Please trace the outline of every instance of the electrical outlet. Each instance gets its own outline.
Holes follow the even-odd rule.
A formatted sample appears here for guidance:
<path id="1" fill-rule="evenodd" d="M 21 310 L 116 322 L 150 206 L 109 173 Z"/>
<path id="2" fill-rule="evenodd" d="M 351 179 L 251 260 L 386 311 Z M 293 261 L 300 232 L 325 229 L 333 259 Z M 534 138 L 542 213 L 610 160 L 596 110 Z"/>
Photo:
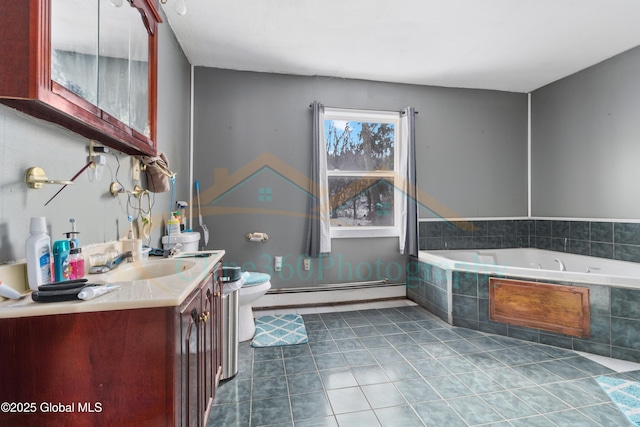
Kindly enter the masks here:
<path id="1" fill-rule="evenodd" d="M 311 259 L 307 258 L 305 258 L 304 261 L 304 269 L 305 271 L 309 271 L 311 268 Z"/>
<path id="2" fill-rule="evenodd" d="M 283 257 L 281 256 L 275 256 L 274 259 L 274 269 L 276 272 L 280 272 L 282 269 L 282 265 Z"/>
<path id="3" fill-rule="evenodd" d="M 140 161 L 132 156 L 131 161 L 132 180 L 135 181 L 139 181 L 140 179 Z"/>

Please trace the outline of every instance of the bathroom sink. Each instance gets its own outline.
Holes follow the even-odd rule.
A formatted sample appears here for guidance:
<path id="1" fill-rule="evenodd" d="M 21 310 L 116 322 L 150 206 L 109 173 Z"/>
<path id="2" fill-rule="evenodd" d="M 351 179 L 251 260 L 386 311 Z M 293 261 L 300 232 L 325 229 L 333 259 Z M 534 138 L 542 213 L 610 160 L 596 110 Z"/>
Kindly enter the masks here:
<path id="1" fill-rule="evenodd" d="M 147 280 L 161 278 L 180 274 L 185 272 L 197 265 L 195 261 L 186 259 L 159 259 L 157 260 L 150 260 L 141 263 L 137 262 L 128 264 L 121 265 L 117 269 L 105 274 L 104 278 L 109 282 L 121 282 L 141 280 Z"/>

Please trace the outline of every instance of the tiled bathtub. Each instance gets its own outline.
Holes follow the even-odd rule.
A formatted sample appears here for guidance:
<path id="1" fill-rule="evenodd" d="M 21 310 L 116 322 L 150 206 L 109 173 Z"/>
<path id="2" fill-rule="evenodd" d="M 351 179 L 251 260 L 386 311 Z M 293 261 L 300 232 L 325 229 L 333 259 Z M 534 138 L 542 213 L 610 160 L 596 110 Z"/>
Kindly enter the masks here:
<path id="1" fill-rule="evenodd" d="M 416 302 L 452 325 L 526 340 L 640 363 L 640 287 L 634 288 L 629 282 L 620 287 L 613 282 L 600 283 L 597 279 L 592 284 L 584 281 L 585 274 L 578 274 L 572 279 L 567 275 L 555 279 L 550 276 L 540 277 L 542 282 L 588 287 L 590 291 L 590 315 L 591 335 L 586 339 L 524 327 L 495 322 L 489 319 L 489 277 L 494 276 L 515 279 L 535 280 L 536 267 L 527 272 L 512 268 L 499 269 L 493 268 L 465 268 L 464 264 L 441 256 L 436 253 L 421 252 L 419 257 L 410 259 L 407 269 L 407 297 Z M 604 260 L 594 259 L 593 265 Z"/>

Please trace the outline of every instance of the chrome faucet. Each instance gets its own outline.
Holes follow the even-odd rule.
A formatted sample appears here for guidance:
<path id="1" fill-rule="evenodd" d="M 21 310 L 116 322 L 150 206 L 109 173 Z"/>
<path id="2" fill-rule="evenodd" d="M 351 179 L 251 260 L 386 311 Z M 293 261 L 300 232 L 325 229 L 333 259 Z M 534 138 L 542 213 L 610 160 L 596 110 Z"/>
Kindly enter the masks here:
<path id="1" fill-rule="evenodd" d="M 556 258 L 553 260 L 559 264 L 560 271 L 566 271 L 566 268 L 563 262 L 558 258 Z"/>
<path id="2" fill-rule="evenodd" d="M 93 266 L 89 269 L 89 274 L 105 273 L 115 269 L 126 259 L 130 262 L 133 258 L 133 254 L 131 250 L 120 254 L 108 261 L 107 261 L 105 265 L 101 265 Z"/>
<path id="3" fill-rule="evenodd" d="M 174 245 L 169 249 L 165 249 L 163 255 L 166 258 L 170 258 L 176 255 L 180 251 L 182 247 L 182 243 L 177 243 Z"/>

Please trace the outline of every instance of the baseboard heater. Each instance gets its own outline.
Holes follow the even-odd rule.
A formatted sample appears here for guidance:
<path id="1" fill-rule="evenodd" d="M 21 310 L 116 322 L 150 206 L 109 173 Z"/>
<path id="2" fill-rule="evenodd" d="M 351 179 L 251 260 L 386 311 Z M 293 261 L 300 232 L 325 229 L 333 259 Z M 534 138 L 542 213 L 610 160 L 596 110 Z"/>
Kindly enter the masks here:
<path id="1" fill-rule="evenodd" d="M 320 285 L 312 287 L 283 288 L 275 289 L 270 289 L 266 294 L 283 294 L 290 293 L 313 292 L 321 292 L 358 289 L 369 289 L 378 287 L 399 286 L 405 286 L 405 283 L 399 283 L 393 284 L 386 280 L 380 281 L 358 282 Z"/>
<path id="2" fill-rule="evenodd" d="M 406 297 L 406 283 L 391 283 L 387 280 L 381 281 L 357 282 L 304 287 L 272 289 L 254 303 L 252 307 L 265 309 L 281 307 L 329 305 L 334 304 L 346 304 L 371 301 L 377 301 L 402 298 Z"/>

